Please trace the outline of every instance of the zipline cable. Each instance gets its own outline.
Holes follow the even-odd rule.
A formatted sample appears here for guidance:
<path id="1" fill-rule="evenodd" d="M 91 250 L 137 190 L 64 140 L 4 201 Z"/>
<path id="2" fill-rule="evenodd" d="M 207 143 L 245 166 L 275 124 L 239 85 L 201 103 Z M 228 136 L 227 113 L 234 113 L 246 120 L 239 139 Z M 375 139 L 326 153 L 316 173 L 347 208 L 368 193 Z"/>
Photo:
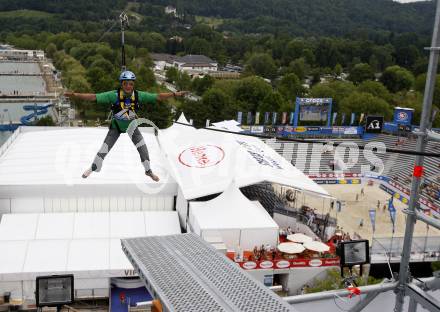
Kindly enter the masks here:
<path id="1" fill-rule="evenodd" d="M 327 141 L 311 140 L 299 139 L 276 136 L 265 135 L 250 133 L 235 132 L 221 129 L 209 128 L 204 127 L 199 129 L 232 134 L 246 136 L 254 137 L 264 139 L 274 139 L 285 142 L 309 143 L 314 144 L 332 145 L 333 146 L 343 144 L 347 142 L 337 142 Z M 418 155 L 427 157 L 431 157 L 440 158 L 440 153 L 424 152 L 419 152 L 408 150 L 403 150 L 393 149 L 385 147 L 384 153 L 395 153 L 400 154 L 417 156 Z M 376 147 L 369 147 L 361 145 L 356 146 L 361 150 L 370 150 L 374 152 L 379 149 Z M 188 124 L 175 121 L 174 123 L 195 128 L 193 125 Z"/>

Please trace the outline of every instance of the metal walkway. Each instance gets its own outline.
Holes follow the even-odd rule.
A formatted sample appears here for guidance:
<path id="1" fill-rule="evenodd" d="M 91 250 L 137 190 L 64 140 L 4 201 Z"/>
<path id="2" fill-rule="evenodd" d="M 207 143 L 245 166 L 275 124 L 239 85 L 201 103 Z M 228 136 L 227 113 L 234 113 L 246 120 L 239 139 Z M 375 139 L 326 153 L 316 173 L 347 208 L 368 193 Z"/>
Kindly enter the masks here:
<path id="1" fill-rule="evenodd" d="M 122 248 L 135 269 L 154 298 L 160 299 L 165 311 L 197 312 L 204 311 L 239 311 L 260 312 L 295 311 L 291 306 L 262 284 L 254 279 L 232 262 L 195 234 L 183 234 L 167 236 L 126 239 L 122 240 Z"/>

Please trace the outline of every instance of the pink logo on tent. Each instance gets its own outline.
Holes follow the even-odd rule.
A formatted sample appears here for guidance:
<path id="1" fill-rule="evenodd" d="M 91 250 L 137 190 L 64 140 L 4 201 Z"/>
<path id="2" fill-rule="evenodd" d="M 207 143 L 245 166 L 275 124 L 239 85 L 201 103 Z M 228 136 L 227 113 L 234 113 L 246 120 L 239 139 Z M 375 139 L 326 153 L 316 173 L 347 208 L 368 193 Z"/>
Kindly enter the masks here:
<path id="1" fill-rule="evenodd" d="M 201 146 L 191 147 L 181 152 L 178 158 L 179 162 L 186 166 L 190 167 L 199 168 L 204 168 L 213 166 L 218 164 L 224 159 L 225 155 L 223 149 L 217 146 L 211 145 Z"/>

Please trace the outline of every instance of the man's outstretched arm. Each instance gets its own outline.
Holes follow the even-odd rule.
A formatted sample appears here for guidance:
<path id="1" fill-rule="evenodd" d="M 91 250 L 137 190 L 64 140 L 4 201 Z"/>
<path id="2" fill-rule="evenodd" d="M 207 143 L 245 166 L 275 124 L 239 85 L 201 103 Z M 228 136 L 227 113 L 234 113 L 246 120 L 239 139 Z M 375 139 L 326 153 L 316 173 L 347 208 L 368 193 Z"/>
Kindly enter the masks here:
<path id="1" fill-rule="evenodd" d="M 68 97 L 71 99 L 77 98 L 78 99 L 88 101 L 96 101 L 96 94 L 90 93 L 78 93 L 70 91 L 66 91 L 64 94 L 64 96 Z"/>
<path id="2" fill-rule="evenodd" d="M 180 92 L 175 92 L 159 93 L 157 97 L 158 102 L 159 101 L 162 101 L 167 99 L 171 97 L 180 97 L 184 96 L 190 92 L 186 91 L 178 91 Z"/>

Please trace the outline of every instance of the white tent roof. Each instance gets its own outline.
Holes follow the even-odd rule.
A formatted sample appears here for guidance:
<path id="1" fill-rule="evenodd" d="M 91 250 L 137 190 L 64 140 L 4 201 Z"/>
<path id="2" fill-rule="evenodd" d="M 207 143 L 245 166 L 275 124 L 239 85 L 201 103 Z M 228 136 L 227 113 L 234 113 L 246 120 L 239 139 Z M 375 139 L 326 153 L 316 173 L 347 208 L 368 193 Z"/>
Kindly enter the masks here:
<path id="1" fill-rule="evenodd" d="M 123 276 L 123 271 L 132 269 L 131 265 L 121 250 L 120 238 L 161 235 L 170 235 L 180 233 L 180 226 L 176 211 L 148 211 L 146 212 L 115 212 L 81 213 L 37 214 L 4 214 L 0 223 L 0 249 L 2 253 L 0 260 L 0 281 L 32 280 L 36 276 L 43 273 L 75 272 L 77 277 L 84 276 L 88 277 L 97 276 L 103 277 L 114 276 Z"/>
<path id="2" fill-rule="evenodd" d="M 128 196 L 136 196 L 147 193 L 152 194 L 176 194 L 178 182 L 186 199 L 191 199 L 224 191 L 232 180 L 240 187 L 266 181 L 290 186 L 294 188 L 324 196 L 328 196 L 327 192 L 258 138 L 224 133 L 201 129 L 197 130 L 190 126 L 175 124 L 170 128 L 160 131 L 157 139 L 152 132 L 145 129 L 141 130 L 149 150 L 152 168 L 162 180 L 158 183 L 146 177 L 135 147 L 127 135 L 122 134 L 105 160 L 101 172 L 92 174 L 88 179 L 82 179 L 81 174 L 92 162 L 104 139 L 107 132 L 107 128 L 92 128 L 20 127 L 12 145 L 0 148 L 0 197 L 20 196 L 41 196 L 41 194 L 57 196 L 64 194 L 71 196 L 92 196 L 124 193 Z M 184 115 L 179 120 L 184 121 Z"/>
<path id="3" fill-rule="evenodd" d="M 92 189 L 97 192 L 97 187 L 101 186 L 111 193 L 113 189 L 126 192 L 136 192 L 137 188 L 131 186 L 138 185 L 142 187 L 161 188 L 160 192 L 165 193 L 164 188 L 169 188 L 171 193 L 176 193 L 176 183 L 168 173 L 166 162 L 161 153 L 156 137 L 150 130 L 140 128 L 148 148 L 152 169 L 162 180 L 158 183 L 153 181 L 146 176 L 137 151 L 127 134 L 122 134 L 106 158 L 101 171 L 93 174 L 87 180 L 81 177 L 84 170 L 90 167 L 95 156 L 102 144 L 107 133 L 108 128 L 79 128 L 41 127 L 21 127 L 11 145 L 0 148 L 0 194 L 10 195 L 14 189 L 19 188 L 18 192 L 23 192 L 23 188 L 27 188 L 24 192 L 46 193 L 52 192 L 56 193 L 68 186 L 70 195 L 82 187 L 81 196 Z"/>
<path id="4" fill-rule="evenodd" d="M 240 127 L 238 126 L 241 124 L 234 120 L 225 120 L 225 121 L 214 123 L 209 128 L 219 129 L 224 130 L 235 132 L 240 132 L 245 131 Z"/>
<path id="5" fill-rule="evenodd" d="M 190 218 L 196 221 L 201 230 L 220 229 L 243 229 L 278 228 L 278 226 L 262 206 L 248 200 L 234 184 L 231 184 L 224 192 L 212 200 L 204 202 L 190 202 Z"/>
<path id="6" fill-rule="evenodd" d="M 301 190 L 324 196 L 330 196 L 325 190 L 302 173 L 275 151 L 259 139 L 253 137 L 223 133 L 204 129 L 197 130 L 190 126 L 175 124 L 170 128 L 160 131 L 159 136 L 160 145 L 167 158 L 171 173 L 182 189 L 183 194 L 186 199 L 191 199 L 224 191 L 233 179 L 238 187 L 250 185 L 266 181 L 286 185 Z"/>

